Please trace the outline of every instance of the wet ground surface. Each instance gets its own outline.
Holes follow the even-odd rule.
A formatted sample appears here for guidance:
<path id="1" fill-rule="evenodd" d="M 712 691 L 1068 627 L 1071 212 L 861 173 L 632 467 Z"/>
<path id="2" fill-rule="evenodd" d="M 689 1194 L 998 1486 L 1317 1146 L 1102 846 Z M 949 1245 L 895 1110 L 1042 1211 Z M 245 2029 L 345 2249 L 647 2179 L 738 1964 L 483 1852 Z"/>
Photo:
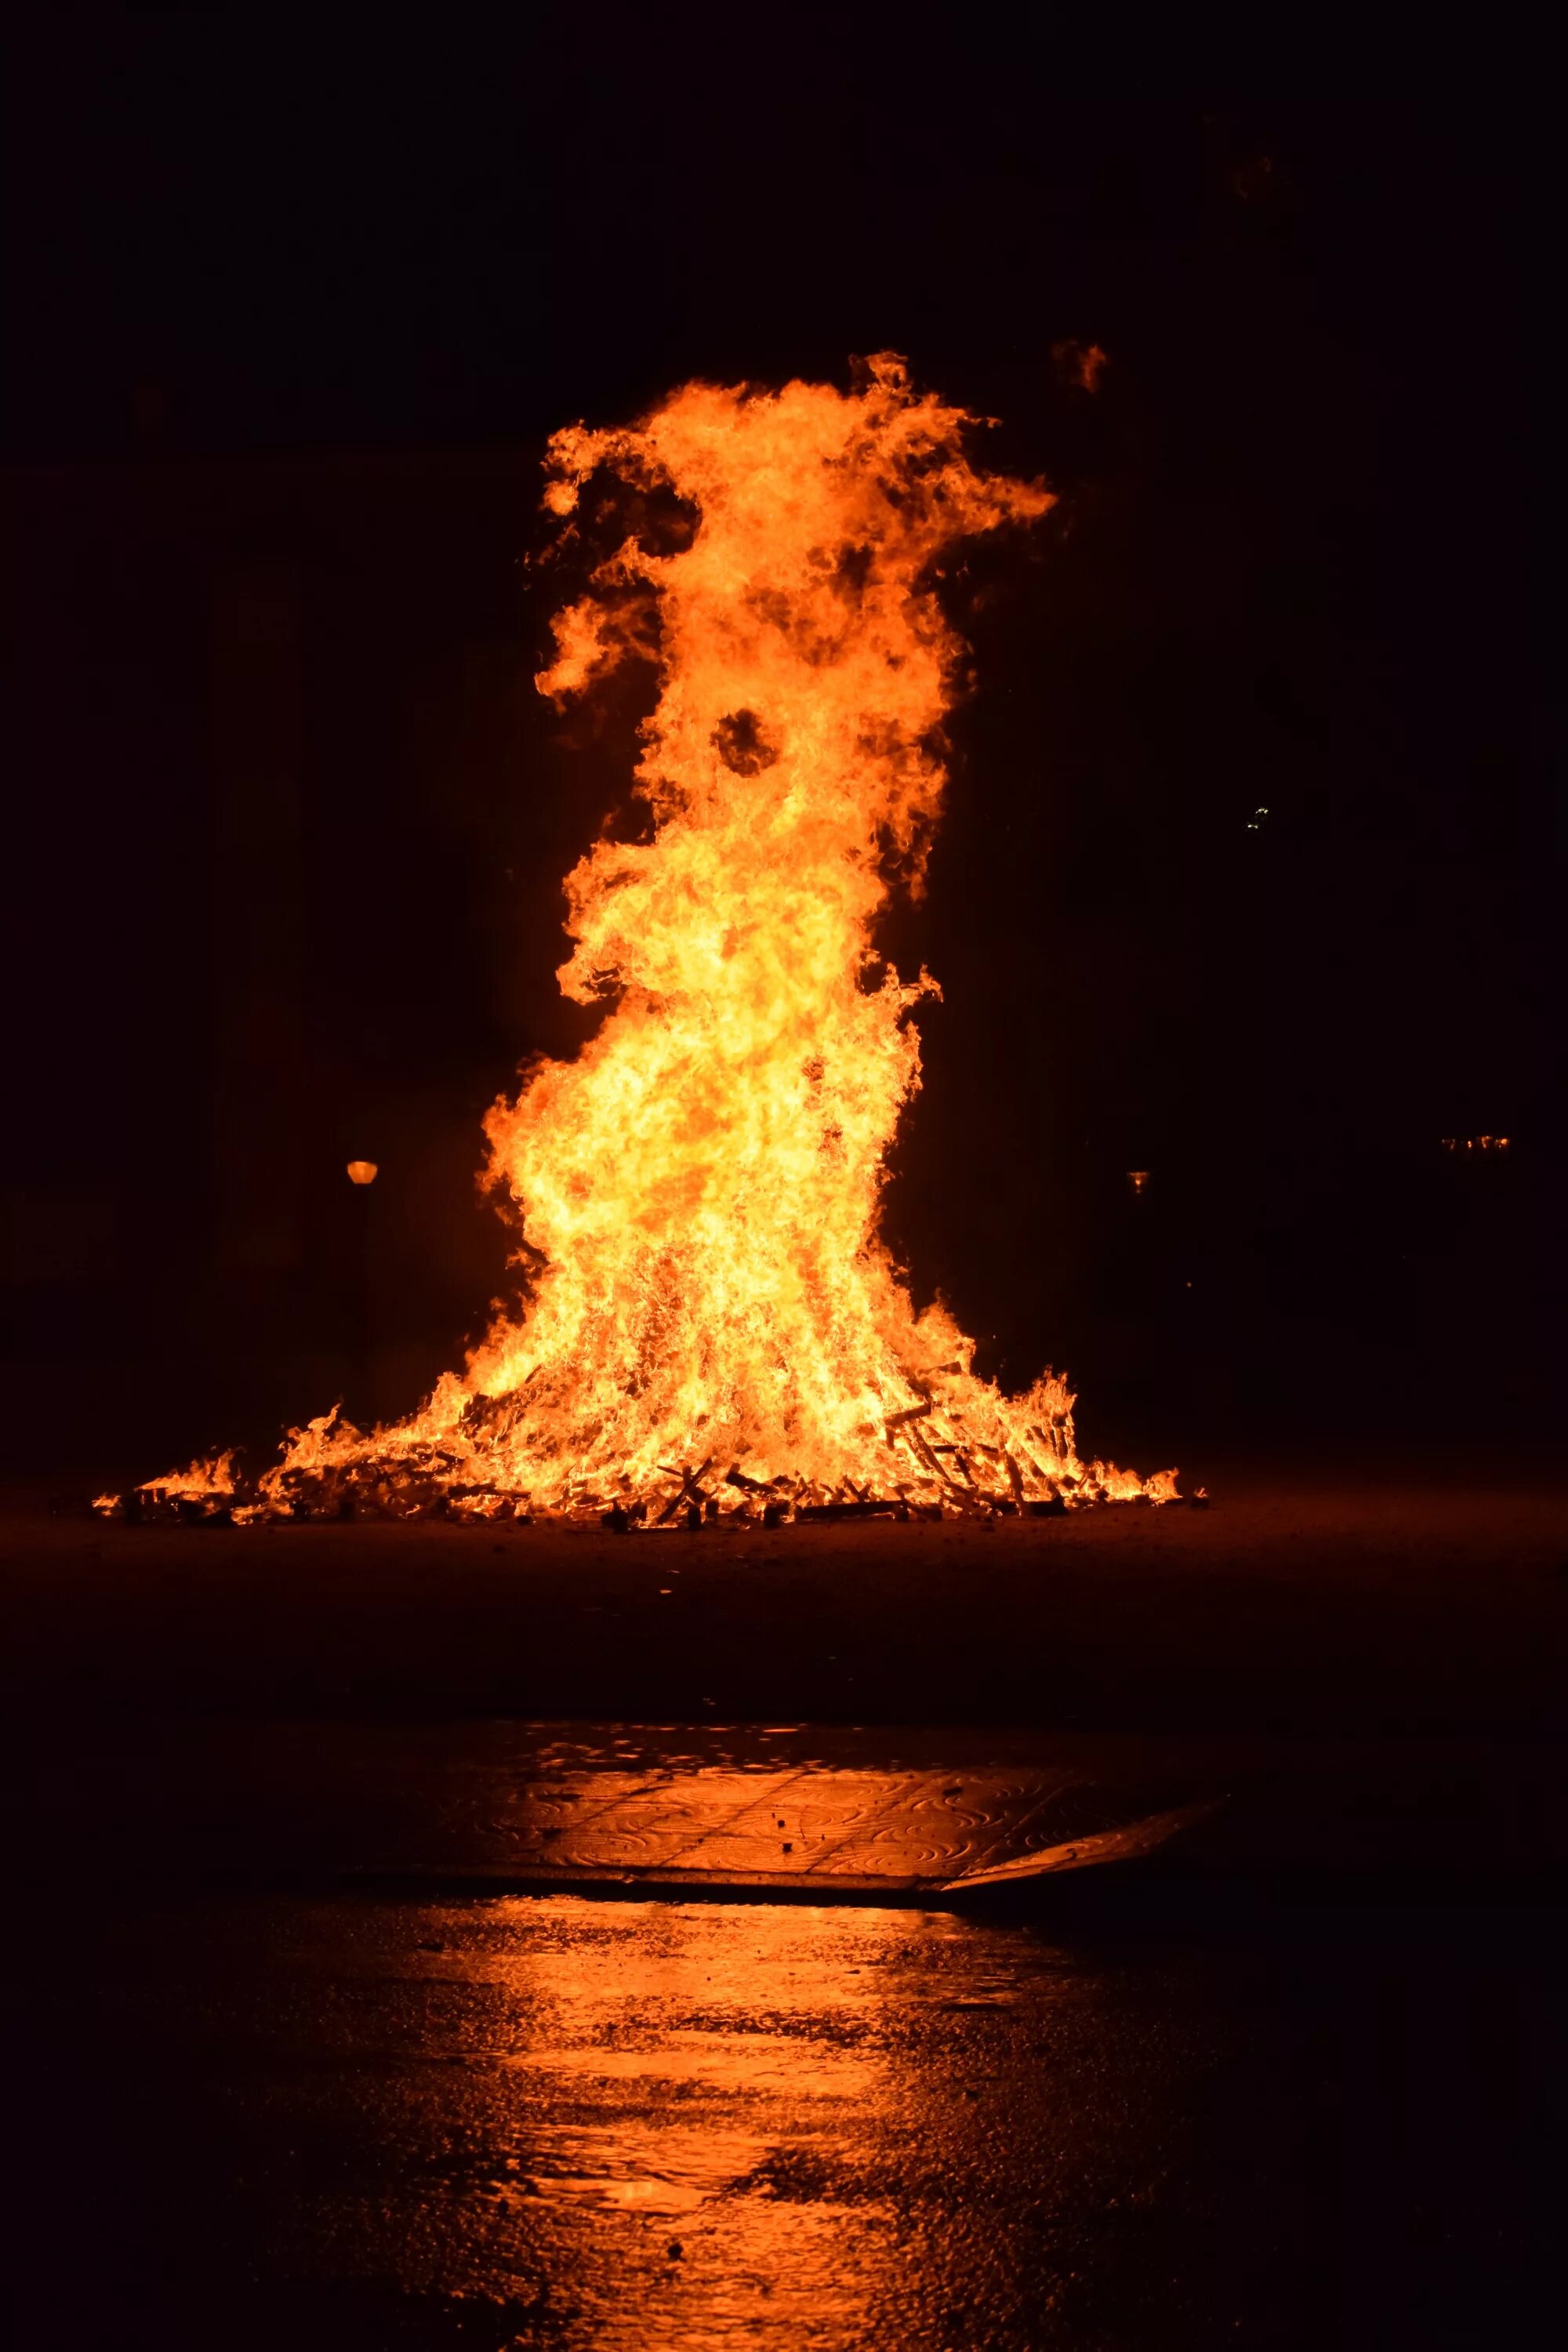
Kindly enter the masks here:
<path id="1" fill-rule="evenodd" d="M 1485 2345 L 1525 2312 L 1550 2234 L 1568 2007 L 1547 1751 L 1401 1747 L 1406 1807 L 1384 1746 L 1297 1750 L 934 1730 L 124 1721 L 38 1750 L 16 1879 L 9 2023 L 14 2339 L 31 2347 L 939 2347 Z M 1228 1762 L 1229 1798 L 1150 1863 L 927 1902 L 682 1899 L 474 1892 L 471 1874 L 517 1859 L 552 1813 L 585 1856 L 691 1825 L 842 1853 L 891 1839 L 897 1865 L 1025 1851 L 1065 1809 L 1125 1815 L 1160 1794 L 1216 1793 Z M 1509 1845 L 1483 1832 L 1505 1780 L 1523 1811 Z M 1477 1815 L 1476 1842 L 1453 1845 L 1456 1806 Z"/>
<path id="2" fill-rule="evenodd" d="M 956 1733 L 828 1730 L 806 1727 L 691 1727 L 683 1731 L 500 1723 L 441 1725 L 258 1724 L 204 1719 L 83 1727 L 63 1754 L 41 1725 L 23 1770 L 34 1785 L 27 1822 L 10 1847 L 14 1874 L 38 1879 L 212 1879 L 571 1890 L 582 1885 L 612 1895 L 693 1886 L 822 1900 L 925 1896 L 1142 1854 L 1206 1818 L 1213 1769 L 1168 1748 L 1145 1759 L 1123 1744 L 1055 1742 L 1033 1733 L 984 1743 Z"/>
<path id="3" fill-rule="evenodd" d="M 1551 2232 L 1564 1955 L 1542 1916 L 1312 1911 L 1209 1933 L 1156 1913 L 1109 1922 L 963 1917 L 926 1910 L 502 1897 L 437 1902 L 215 1893 L 127 1906 L 34 1910 L 11 2031 L 15 2341 L 30 2347 L 1126 2347 L 1476 2346 L 1520 2340 Z"/>
<path id="4" fill-rule="evenodd" d="M 502 1890 L 587 1868 L 634 1893 L 647 1873 L 678 1864 L 691 1876 L 831 1897 L 845 1878 L 894 1895 L 1173 1812 L 1199 1815 L 1142 1873 L 1207 1900 L 1323 1889 L 1343 1898 L 1390 1894 L 1553 1895 L 1568 1884 L 1568 1755 L 1557 1741 L 1498 1734 L 1303 1738 L 1217 1733 L 1203 1738 L 973 1727 L 697 1726 L 647 1727 L 131 1715 L 15 1716 L 6 1850 L 12 1883 L 52 1895 L 88 1881 L 117 1899 L 152 1885 Z"/>
<path id="5" fill-rule="evenodd" d="M 1564 2105 L 1563 1514 L 1557 1498 L 1258 1496 L 1231 1512 L 970 1535 L 911 1528 L 912 1547 L 810 1529 L 742 1559 L 700 1537 L 494 1549 L 469 1529 L 116 1532 L 17 1514 L 4 1530 L 13 1793 L 7 2071 L 13 2340 L 30 2347 L 1121 2347 L 1483 2346 L 1537 2338 L 1531 2304 L 1548 2288 Z M 1215 1809 L 1149 1863 L 954 1900 L 875 1902 L 643 1899 L 635 1870 L 681 1836 L 752 1869 L 837 1857 L 936 1869 L 1191 1801 Z M 506 1874 L 562 1845 L 592 1861 L 607 1836 L 629 1868 L 615 1899 L 497 1891 Z M 631 1722 L 523 1720 L 538 1693 L 641 1697 Z M 720 1707 L 790 1688 L 811 1704 L 784 1712 Z"/>

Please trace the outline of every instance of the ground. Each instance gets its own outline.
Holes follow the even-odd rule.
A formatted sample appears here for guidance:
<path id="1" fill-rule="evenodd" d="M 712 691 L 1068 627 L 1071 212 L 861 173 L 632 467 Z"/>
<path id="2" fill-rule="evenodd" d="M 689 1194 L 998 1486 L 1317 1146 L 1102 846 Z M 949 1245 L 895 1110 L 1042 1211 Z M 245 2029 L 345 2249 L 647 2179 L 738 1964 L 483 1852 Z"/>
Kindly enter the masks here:
<path id="1" fill-rule="evenodd" d="M 1450 1468 L 1378 1477 L 1249 1472 L 1213 1477 L 1215 1506 L 976 1528 L 870 1526 L 631 1537 L 425 1527 L 126 1530 L 18 1495 L 5 1519 L 5 1699 L 17 1745 L 10 2033 L 16 2340 L 33 2346 L 502 2347 L 1148 2347 L 1475 2345 L 1518 2334 L 1543 2259 L 1564 2075 L 1563 1667 L 1568 1626 L 1568 1504 L 1548 1476 L 1468 1477 Z M 516 1790 L 564 1759 L 575 1769 L 831 1773 L 1024 1767 L 1217 1800 L 1215 1811 L 1156 1871 L 969 1910 L 536 1898 L 418 1882 L 415 1869 L 504 1868 Z"/>
<path id="2" fill-rule="evenodd" d="M 817 1527 L 616 1537 L 595 1531 L 379 1524 L 247 1529 L 126 1529 L 19 1497 L 1 1528 L 11 1624 L 4 1672 L 12 1703 L 68 1685 L 75 1705 L 218 1713 L 474 1716 L 635 1721 L 779 1720 L 1075 1727 L 1146 1732 L 1545 1731 L 1560 1723 L 1568 1607 L 1568 1482 L 1536 1474 L 1514 1483 L 1433 1469 L 1376 1478 L 1309 1470 L 1218 1477 L 1212 1508 L 1114 1508 L 1047 1521 Z"/>

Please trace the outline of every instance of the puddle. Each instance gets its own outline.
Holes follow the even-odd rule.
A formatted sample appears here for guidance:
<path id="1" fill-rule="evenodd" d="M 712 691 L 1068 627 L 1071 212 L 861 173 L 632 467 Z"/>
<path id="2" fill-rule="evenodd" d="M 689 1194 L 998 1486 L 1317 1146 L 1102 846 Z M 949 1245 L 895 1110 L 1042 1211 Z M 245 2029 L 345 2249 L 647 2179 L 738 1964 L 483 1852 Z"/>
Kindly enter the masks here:
<path id="1" fill-rule="evenodd" d="M 546 2130 L 537 2133 L 525 2192 L 542 2202 L 576 2208 L 597 2207 L 618 2212 L 674 2216 L 692 2212 L 757 2173 L 773 2152 L 770 2141 L 752 2137 L 704 2131 L 700 2136 L 608 2131 Z"/>
<path id="2" fill-rule="evenodd" d="M 649 2047 L 593 2047 L 530 2051 L 511 2056 L 504 2063 L 518 2068 L 610 2081 L 634 2081 L 709 2087 L 724 2091 L 786 2092 L 795 2098 L 857 2099 L 866 2097 L 872 2087 L 874 2069 L 849 2053 L 825 2049 L 804 2037 L 763 2032 L 674 2032 Z"/>

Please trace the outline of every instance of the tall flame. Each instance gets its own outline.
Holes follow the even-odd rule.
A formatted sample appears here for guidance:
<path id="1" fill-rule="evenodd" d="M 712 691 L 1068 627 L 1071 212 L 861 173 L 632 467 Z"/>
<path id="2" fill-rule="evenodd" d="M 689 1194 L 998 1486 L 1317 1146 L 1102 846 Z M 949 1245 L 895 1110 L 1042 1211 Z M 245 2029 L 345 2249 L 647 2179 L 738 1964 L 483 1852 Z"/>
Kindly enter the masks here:
<path id="1" fill-rule="evenodd" d="M 1052 1373 L 1013 1399 L 972 1374 L 973 1344 L 940 1304 L 918 1314 L 877 1230 L 886 1153 L 921 1071 L 910 1007 L 932 982 L 904 982 L 871 949 L 872 925 L 893 887 L 918 887 L 944 782 L 939 735 L 963 646 L 942 615 L 934 562 L 953 541 L 1045 514 L 1047 489 L 978 471 L 964 452 L 965 413 L 912 391 L 901 361 L 880 356 L 855 393 L 796 382 L 773 394 L 689 383 L 631 430 L 563 430 L 551 442 L 545 506 L 572 532 L 592 483 L 620 482 L 628 532 L 554 624 L 555 660 L 536 683 L 563 706 L 629 655 L 656 660 L 660 689 L 636 777 L 654 823 L 646 842 L 598 841 L 567 879 L 573 952 L 558 976 L 568 997 L 608 1010 L 574 1061 L 544 1064 L 486 1120 L 492 1175 L 516 1200 L 531 1279 L 525 1312 L 499 1322 L 409 1422 L 364 1435 L 329 1415 L 302 1431 L 262 1485 L 263 1510 L 334 1485 L 390 1508 L 423 1479 L 467 1508 L 670 1516 L 676 1511 L 862 1504 L 879 1498 L 951 1509 L 1175 1491 L 1169 1473 L 1151 1481 L 1077 1461 L 1067 1387 Z M 696 523 L 685 538 L 646 519 L 672 499 Z"/>

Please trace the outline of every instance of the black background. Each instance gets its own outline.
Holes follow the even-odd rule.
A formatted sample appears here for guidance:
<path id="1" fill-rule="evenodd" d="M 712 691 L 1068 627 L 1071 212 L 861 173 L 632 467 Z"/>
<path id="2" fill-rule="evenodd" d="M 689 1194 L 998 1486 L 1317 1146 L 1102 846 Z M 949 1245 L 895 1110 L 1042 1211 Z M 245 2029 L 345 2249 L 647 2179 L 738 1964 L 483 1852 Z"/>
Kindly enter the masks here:
<path id="1" fill-rule="evenodd" d="M 532 1051 L 570 1052 L 588 1017 L 555 996 L 563 875 L 626 787 L 636 694 L 563 722 L 531 686 L 562 577 L 532 567 L 541 444 L 560 423 L 626 419 L 682 379 L 845 378 L 850 353 L 900 349 L 921 381 L 1001 422 L 991 453 L 1062 494 L 1038 541 L 987 547 L 952 607 L 976 654 L 928 899 L 889 917 L 886 944 L 945 991 L 922 1017 L 927 1084 L 898 1146 L 888 1225 L 922 1294 L 940 1286 L 1009 1382 L 1053 1360 L 1080 1380 L 1088 1442 L 1169 1458 L 1195 1444 L 1500 1443 L 1548 1431 L 1559 1409 L 1561 1100 L 1552 947 L 1563 839 L 1545 673 L 1547 162 L 1516 108 L 1075 99 L 1044 58 L 951 53 L 812 22 L 671 54 L 659 31 L 328 28 L 174 12 L 24 36 L 11 70 L 11 369 L 5 433 L 8 864 L 7 1431 L 18 1464 L 124 1474 L 326 1406 L 399 1411 L 458 1352 L 506 1277 L 507 1232 L 474 1191 L 480 1113 Z M 1092 396 L 1058 349 L 1072 341 L 1109 355 Z M 1506 1158 L 1446 1154 L 1444 1136 L 1508 1134 Z M 382 1165 L 364 1194 L 342 1171 L 355 1152 Z"/>

